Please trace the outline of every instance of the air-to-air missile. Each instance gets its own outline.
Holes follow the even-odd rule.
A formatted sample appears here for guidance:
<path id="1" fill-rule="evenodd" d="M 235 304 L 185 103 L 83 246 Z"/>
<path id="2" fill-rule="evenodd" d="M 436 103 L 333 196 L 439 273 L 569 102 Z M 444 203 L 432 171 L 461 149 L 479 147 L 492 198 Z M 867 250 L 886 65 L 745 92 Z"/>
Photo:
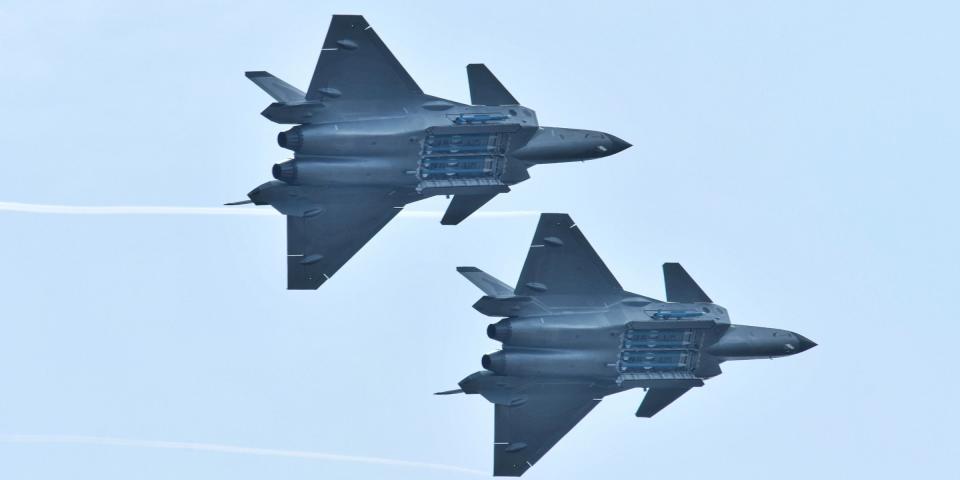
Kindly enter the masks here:
<path id="1" fill-rule="evenodd" d="M 461 380 L 458 389 L 438 394 L 479 394 L 495 405 L 494 476 L 521 476 L 606 396 L 638 387 L 647 391 L 635 415 L 649 418 L 694 387 L 704 386 L 704 380 L 721 374 L 720 364 L 725 361 L 790 356 L 817 346 L 809 338 L 787 330 L 731 324 L 727 310 L 713 302 L 678 263 L 663 264 L 667 302 L 624 291 L 567 214 L 542 214 L 516 287 L 512 287 L 473 267 L 461 267 L 457 270 L 486 293 L 473 307 L 485 315 L 505 318 L 487 327 L 487 336 L 502 343 L 502 350 L 481 356 L 483 370 Z"/>

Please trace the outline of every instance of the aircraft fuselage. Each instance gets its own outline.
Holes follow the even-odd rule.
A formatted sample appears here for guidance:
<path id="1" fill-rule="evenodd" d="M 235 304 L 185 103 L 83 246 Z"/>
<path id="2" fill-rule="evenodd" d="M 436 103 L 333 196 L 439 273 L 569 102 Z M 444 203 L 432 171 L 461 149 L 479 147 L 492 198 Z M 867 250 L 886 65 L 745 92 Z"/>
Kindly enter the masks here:
<path id="1" fill-rule="evenodd" d="M 487 336 L 504 344 L 502 350 L 482 356 L 483 368 L 499 375 L 530 377 L 591 378 L 597 382 L 633 387 L 649 386 L 647 380 L 660 380 L 666 375 L 708 378 L 720 373 L 719 363 L 729 360 L 778 357 L 798 353 L 808 348 L 807 340 L 798 334 L 784 330 L 731 324 L 726 309 L 715 304 L 650 302 L 629 300 L 594 312 L 573 312 L 551 315 L 508 317 L 488 326 Z"/>
<path id="2" fill-rule="evenodd" d="M 264 113 L 269 119 L 282 123 L 295 122 L 300 124 L 278 135 L 278 145 L 295 152 L 294 159 L 273 166 L 273 177 L 291 185 L 336 186 L 386 186 L 414 189 L 423 196 L 439 193 L 465 193 L 476 189 L 502 188 L 529 179 L 526 169 L 535 164 L 585 160 L 607 156 L 621 151 L 629 145 L 613 136 L 600 132 L 539 126 L 535 111 L 519 105 L 499 106 L 471 106 L 423 95 L 390 102 L 355 101 L 334 110 L 326 110 L 323 102 L 305 102 L 297 104 L 272 104 Z"/>

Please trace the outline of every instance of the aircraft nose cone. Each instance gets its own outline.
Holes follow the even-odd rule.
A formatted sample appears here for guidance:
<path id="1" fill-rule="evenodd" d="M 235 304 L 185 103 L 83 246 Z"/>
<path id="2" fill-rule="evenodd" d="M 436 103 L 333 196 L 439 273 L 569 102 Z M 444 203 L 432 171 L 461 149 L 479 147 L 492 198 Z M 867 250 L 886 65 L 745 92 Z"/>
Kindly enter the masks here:
<path id="1" fill-rule="evenodd" d="M 609 135 L 612 143 L 612 148 L 610 154 L 618 153 L 631 147 L 633 145 L 613 135 Z"/>
<path id="2" fill-rule="evenodd" d="M 798 349 L 797 353 L 805 351 L 817 346 L 817 344 L 811 340 L 801 335 L 796 334 L 798 338 L 799 342 Z"/>

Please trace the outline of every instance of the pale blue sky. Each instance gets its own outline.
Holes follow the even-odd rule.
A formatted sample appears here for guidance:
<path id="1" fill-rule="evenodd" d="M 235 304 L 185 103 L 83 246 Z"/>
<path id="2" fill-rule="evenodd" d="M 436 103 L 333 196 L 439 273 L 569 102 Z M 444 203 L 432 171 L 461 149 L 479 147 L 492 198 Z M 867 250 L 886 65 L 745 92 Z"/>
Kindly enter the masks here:
<path id="1" fill-rule="evenodd" d="M 958 216 L 960 11 L 954 2 L 550 2 L 137 2 L 0 2 L 0 142 L 4 187 L 0 201 L 88 205 L 213 206 L 236 199 L 269 177 L 270 166 L 288 155 L 273 142 L 279 127 L 258 115 L 271 100 L 244 77 L 242 71 L 264 69 L 305 88 L 332 13 L 363 13 L 426 93 L 462 101 L 468 98 L 464 64 L 484 61 L 521 102 L 537 111 L 542 124 L 608 131 L 635 144 L 631 150 L 601 161 L 534 168 L 533 179 L 490 203 L 486 209 L 569 212 L 628 290 L 662 297 L 661 262 L 680 261 L 736 322 L 799 331 L 821 345 L 795 358 L 725 364 L 724 373 L 649 421 L 632 416 L 643 394 L 637 390 L 608 398 L 526 476 L 531 479 L 633 477 L 670 479 L 946 478 L 956 470 L 959 392 L 954 376 L 960 231 Z M 457 265 L 476 265 L 513 284 L 537 218 L 471 219 L 454 229 L 426 219 L 397 218 L 318 292 L 285 292 L 282 217 L 36 215 L 0 212 L 0 302 L 0 434 L 66 434 L 193 442 L 375 456 L 490 470 L 493 408 L 478 396 L 433 397 L 479 367 L 479 356 L 498 347 L 483 334 L 489 320 L 469 307 L 481 294 L 454 272 Z M 0 443 L 0 477 L 5 479 L 332 478 L 455 479 L 468 475 L 386 465 L 111 446 Z M 442 198 L 414 204 L 416 210 L 442 210 Z"/>

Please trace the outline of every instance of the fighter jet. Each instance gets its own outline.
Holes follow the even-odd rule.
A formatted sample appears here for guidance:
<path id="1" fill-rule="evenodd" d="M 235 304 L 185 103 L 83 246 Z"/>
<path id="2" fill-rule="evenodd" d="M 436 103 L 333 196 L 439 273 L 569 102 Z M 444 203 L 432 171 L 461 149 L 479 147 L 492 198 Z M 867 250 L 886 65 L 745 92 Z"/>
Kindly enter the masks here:
<path id="1" fill-rule="evenodd" d="M 520 476 L 532 466 L 606 396 L 639 387 L 647 391 L 635 415 L 650 418 L 692 388 L 704 385 L 704 380 L 721 374 L 720 364 L 725 361 L 782 357 L 805 351 L 817 345 L 801 334 L 779 329 L 730 324 L 727 309 L 715 304 L 678 262 L 662 265 L 666 288 L 666 302 L 624 291 L 567 214 L 542 214 L 516 287 L 510 286 L 474 267 L 458 267 L 458 271 L 486 294 L 473 307 L 489 317 L 508 317 L 486 327 L 487 336 L 502 343 L 502 350 L 482 356 L 483 369 L 458 382 L 460 389 L 437 393 L 441 395 L 460 393 L 479 394 L 495 405 L 494 476 Z"/>
<path id="2" fill-rule="evenodd" d="M 437 195 L 454 196 L 440 223 L 455 226 L 498 194 L 510 191 L 510 186 L 529 179 L 528 168 L 538 164 L 588 160 L 609 156 L 628 148 L 630 144 L 612 135 L 595 131 L 540 126 L 534 111 L 521 105 L 483 64 L 470 64 L 467 69 L 472 106 L 424 94 L 362 16 L 334 15 L 309 86 L 305 93 L 265 71 L 246 72 L 247 77 L 277 100 L 261 113 L 272 122 L 297 125 L 277 135 L 279 145 L 294 152 L 292 159 L 272 166 L 274 180 L 260 185 L 248 194 L 249 200 L 230 204 L 269 204 L 287 217 L 288 289 L 316 289 L 328 279 L 407 204 Z"/>

